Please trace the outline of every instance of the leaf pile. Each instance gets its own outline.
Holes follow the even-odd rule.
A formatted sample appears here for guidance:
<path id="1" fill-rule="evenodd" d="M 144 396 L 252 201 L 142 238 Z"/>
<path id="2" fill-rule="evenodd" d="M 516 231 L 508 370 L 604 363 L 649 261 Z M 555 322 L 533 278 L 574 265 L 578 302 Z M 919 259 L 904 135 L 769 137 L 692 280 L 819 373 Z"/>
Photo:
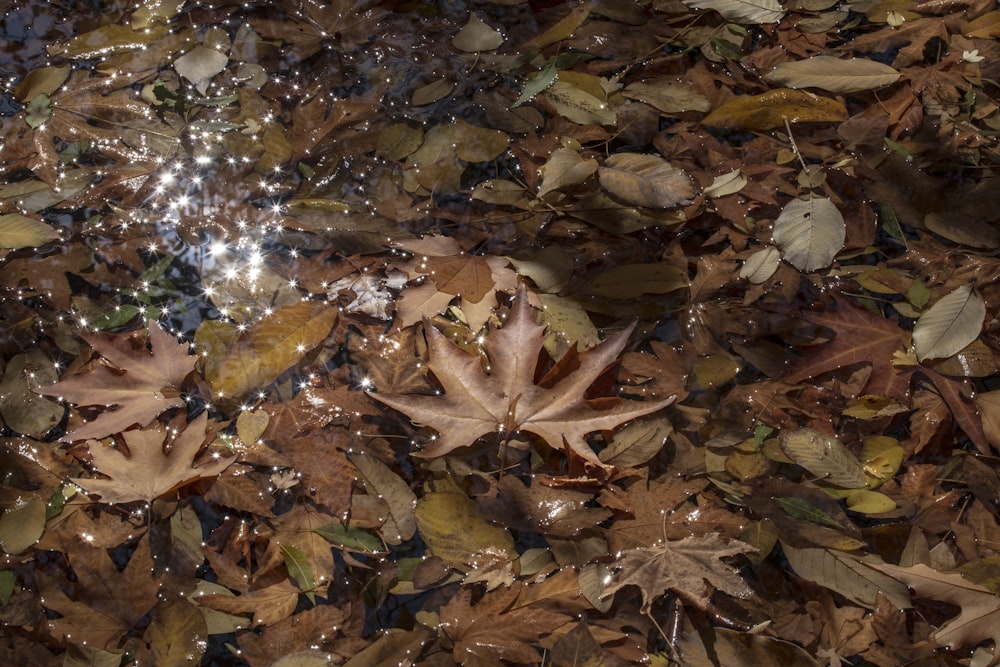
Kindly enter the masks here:
<path id="1" fill-rule="evenodd" d="M 828 665 L 997 664 L 1000 402 L 998 171 L 1000 19 L 993 3 L 688 0 L 478 0 L 430 3 L 346 0 L 227 4 L 112 0 L 100 3 L 7 3 L 0 161 L 0 663 L 37 666 L 301 665 Z"/>

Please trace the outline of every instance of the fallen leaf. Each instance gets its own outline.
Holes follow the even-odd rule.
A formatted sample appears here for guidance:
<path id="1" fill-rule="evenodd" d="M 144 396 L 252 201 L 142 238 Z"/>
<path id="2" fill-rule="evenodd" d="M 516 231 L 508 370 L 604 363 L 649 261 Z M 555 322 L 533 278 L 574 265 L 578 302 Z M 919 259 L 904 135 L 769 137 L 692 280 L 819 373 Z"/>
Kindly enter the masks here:
<path id="1" fill-rule="evenodd" d="M 714 10 L 726 18 L 739 23 L 752 24 L 778 23 L 784 15 L 784 10 L 777 0 L 684 0 L 684 4 L 692 8 Z"/>
<path id="2" fill-rule="evenodd" d="M 234 460 L 232 456 L 220 456 L 195 468 L 194 461 L 206 439 L 207 413 L 203 413 L 166 444 L 167 431 L 159 425 L 140 430 L 130 430 L 121 434 L 129 450 L 129 456 L 96 440 L 87 441 L 93 465 L 98 471 L 111 479 L 73 478 L 72 481 L 91 493 L 100 495 L 103 503 L 124 503 L 139 500 L 151 501 L 177 488 L 195 480 L 218 475 Z M 163 447 L 169 443 L 169 450 Z"/>
<path id="3" fill-rule="evenodd" d="M 913 344 L 919 361 L 949 357 L 957 353 L 977 339 L 982 329 L 986 314 L 986 307 L 983 299 L 969 284 L 957 288 L 936 302 L 918 318 L 913 330 Z"/>
<path id="4" fill-rule="evenodd" d="M 594 431 L 611 429 L 632 418 L 654 412 L 672 403 L 674 397 L 658 401 L 640 402 L 618 399 L 611 408 L 595 409 L 585 398 L 585 391 L 616 358 L 627 342 L 632 326 L 593 349 L 578 354 L 578 368 L 549 384 L 535 384 L 534 378 L 545 329 L 534 321 L 525 290 L 522 285 L 506 324 L 487 339 L 486 346 L 491 366 L 484 372 L 479 358 L 466 353 L 432 326 L 426 326 L 430 358 L 427 364 L 444 389 L 444 396 L 392 396 L 369 392 L 372 398 L 402 412 L 415 421 L 433 427 L 441 435 L 428 446 L 413 455 L 423 457 L 443 456 L 460 447 L 470 445 L 482 436 L 498 432 L 510 436 L 522 431 L 534 433 L 555 448 L 565 441 L 581 457 L 600 466 L 604 465 L 586 442 L 585 436 Z"/>
<path id="5" fill-rule="evenodd" d="M 899 79 L 900 73 L 892 67 L 876 61 L 863 58 L 840 59 L 833 56 L 816 56 L 803 60 L 783 62 L 776 66 L 768 77 L 786 87 L 795 89 L 799 88 L 814 87 L 836 93 L 849 93 L 878 88 L 892 84 Z"/>
<path id="6" fill-rule="evenodd" d="M 695 193 L 695 186 L 687 174 L 682 170 L 674 167 L 661 157 L 647 154 L 631 153 L 618 153 L 607 158 L 598 170 L 600 184 L 604 188 L 627 203 L 654 208 L 669 208 L 688 204 Z"/>
<path id="7" fill-rule="evenodd" d="M 149 349 L 132 335 L 104 334 L 79 334 L 88 344 L 115 368 L 105 363 L 97 363 L 88 371 L 64 378 L 55 384 L 36 389 L 37 393 L 62 399 L 81 405 L 115 406 L 115 409 L 106 409 L 95 419 L 64 435 L 60 440 L 69 441 L 103 437 L 123 431 L 133 425 L 146 426 L 158 415 L 165 410 L 186 405 L 179 394 L 179 388 L 198 358 L 188 355 L 188 344 L 180 343 L 155 323 L 149 326 Z"/>
<path id="8" fill-rule="evenodd" d="M 503 44 L 504 38 L 501 33 L 484 22 L 476 13 L 472 11 L 467 22 L 459 32 L 452 38 L 452 45 L 461 51 L 470 52 L 488 51 L 496 49 Z"/>
<path id="9" fill-rule="evenodd" d="M 701 121 L 703 125 L 728 129 L 740 129 L 765 131 L 785 126 L 786 119 L 789 123 L 839 122 L 846 119 L 848 114 L 845 106 L 836 100 L 793 89 L 777 89 L 758 95 L 739 95 L 714 110 Z"/>

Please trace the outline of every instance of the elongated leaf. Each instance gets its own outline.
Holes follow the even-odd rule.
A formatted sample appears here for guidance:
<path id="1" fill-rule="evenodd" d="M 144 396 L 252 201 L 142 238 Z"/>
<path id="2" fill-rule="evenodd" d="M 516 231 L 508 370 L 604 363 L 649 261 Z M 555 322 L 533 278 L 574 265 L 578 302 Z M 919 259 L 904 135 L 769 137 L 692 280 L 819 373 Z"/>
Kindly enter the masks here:
<path id="1" fill-rule="evenodd" d="M 742 95 L 732 99 L 716 109 L 702 120 L 702 124 L 713 127 L 764 131 L 784 126 L 786 120 L 791 123 L 838 122 L 847 119 L 847 109 L 843 104 L 836 100 L 793 89 L 783 88 L 758 95 Z"/>
<path id="2" fill-rule="evenodd" d="M 0 216 L 0 248 L 8 248 L 13 249 L 39 246 L 47 242 L 59 238 L 58 234 L 54 228 L 43 222 L 15 213 L 11 213 Z"/>
<path id="3" fill-rule="evenodd" d="M 236 398 L 256 389 L 260 389 L 274 381 L 280 374 L 303 358 L 306 353 L 325 339 L 336 320 L 336 311 L 323 303 L 303 301 L 277 310 L 253 329 L 248 337 L 237 343 L 217 365 L 206 367 L 206 378 L 215 395 L 220 398 Z"/>
<path id="4" fill-rule="evenodd" d="M 689 83 L 663 77 L 631 84 L 621 91 L 622 96 L 644 102 L 665 113 L 675 113 L 687 111 L 696 111 L 707 112 L 710 108 L 710 101 Z"/>
<path id="5" fill-rule="evenodd" d="M 603 101 L 572 84 L 557 79 L 545 92 L 545 96 L 559 114 L 575 123 L 583 125 L 616 125 L 616 113 Z"/>
<path id="6" fill-rule="evenodd" d="M 973 289 L 970 284 L 958 288 L 937 302 L 916 321 L 913 332 L 913 340 L 917 357 L 921 361 L 952 356 L 974 341 L 980 334 L 986 313 L 985 302 Z"/>
<path id="7" fill-rule="evenodd" d="M 906 609 L 912 606 L 906 586 L 887 575 L 872 569 L 865 563 L 843 552 L 822 548 L 793 548 L 782 541 L 782 549 L 790 565 L 797 575 L 839 593 L 855 603 L 868 608 L 873 608 L 876 596 L 881 590 L 897 608 Z"/>
<path id="8" fill-rule="evenodd" d="M 347 457 L 361 473 L 370 492 L 376 494 L 386 502 L 389 506 L 391 524 L 382 527 L 382 535 L 389 544 L 398 544 L 413 537 L 416 530 L 416 522 L 414 514 L 417 498 L 406 482 L 378 459 L 372 456 L 358 453 L 348 453 Z"/>
<path id="9" fill-rule="evenodd" d="M 695 193 L 695 186 L 685 172 L 672 166 L 664 159 L 654 155 L 634 153 L 619 153 L 608 158 L 598 170 L 599 180 L 602 187 L 627 203 L 654 208 L 669 208 L 690 203 L 690 199 Z"/>
<path id="10" fill-rule="evenodd" d="M 797 199 L 788 203 L 774 223 L 773 236 L 774 242 L 783 253 L 787 261 L 801 271 L 812 271 L 830 266 L 837 252 L 843 247 L 846 234 L 846 224 L 838 209 L 828 198 L 810 197 L 808 200 Z"/>
<path id="11" fill-rule="evenodd" d="M 812 87 L 838 93 L 847 93 L 873 89 L 889 85 L 898 80 L 901 74 L 892 67 L 875 61 L 862 58 L 841 59 L 831 56 L 816 56 L 808 59 L 781 63 L 772 70 L 770 78 L 780 84 L 792 89 Z"/>
<path id="12" fill-rule="evenodd" d="M 737 23 L 754 24 L 777 23 L 784 15 L 784 10 L 776 0 L 684 0 L 684 4 L 691 8 L 712 10 L 716 11 L 724 17 Z"/>
<path id="13" fill-rule="evenodd" d="M 783 433 L 780 442 L 782 448 L 793 461 L 807 470 L 816 477 L 842 488 L 863 488 L 867 484 L 863 466 L 853 454 L 837 439 L 809 428 L 803 428 L 789 433 Z"/>

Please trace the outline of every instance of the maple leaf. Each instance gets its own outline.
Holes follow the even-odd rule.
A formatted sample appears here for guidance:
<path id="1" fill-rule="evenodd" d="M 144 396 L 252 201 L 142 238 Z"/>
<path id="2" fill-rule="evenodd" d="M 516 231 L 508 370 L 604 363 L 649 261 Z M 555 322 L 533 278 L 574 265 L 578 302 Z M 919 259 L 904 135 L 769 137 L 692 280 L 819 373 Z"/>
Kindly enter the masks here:
<path id="1" fill-rule="evenodd" d="M 967 646 L 973 646 L 988 638 L 994 642 L 994 658 L 989 662 L 990 666 L 1000 664 L 1000 598 L 986 587 L 976 584 L 957 573 L 943 573 L 921 563 L 910 567 L 901 567 L 888 564 L 865 562 L 868 566 L 878 570 L 900 581 L 915 590 L 919 597 L 947 602 L 961 607 L 961 613 L 933 632 L 930 638 L 938 645 L 954 650 Z"/>
<path id="2" fill-rule="evenodd" d="M 174 489 L 197 479 L 218 475 L 233 461 L 234 457 L 220 457 L 196 468 L 192 463 L 205 441 L 207 413 L 203 413 L 169 443 L 169 448 L 164 450 L 165 430 L 160 424 L 147 429 L 126 431 L 122 434 L 130 454 L 127 458 L 122 452 L 92 439 L 87 442 L 94 468 L 112 479 L 74 478 L 71 480 L 89 493 L 99 494 L 103 503 L 120 503 L 140 500 L 151 501 Z"/>
<path id="3" fill-rule="evenodd" d="M 571 352 L 577 362 L 576 368 L 557 376 L 553 382 L 537 384 L 533 381 L 546 329 L 534 321 L 523 285 L 515 299 L 508 322 L 488 338 L 486 347 L 490 360 L 490 373 L 485 372 L 478 356 L 469 355 L 431 325 L 426 326 L 430 359 L 427 364 L 445 391 L 443 396 L 368 394 L 374 399 L 402 412 L 415 421 L 432 427 L 440 434 L 436 442 L 414 455 L 424 457 L 436 457 L 473 443 L 481 436 L 499 432 L 512 435 L 521 430 L 537 435 L 557 449 L 565 443 L 582 458 L 602 468 L 607 467 L 587 444 L 584 436 L 595 431 L 612 429 L 628 420 L 660 410 L 673 402 L 675 397 L 657 401 L 632 401 L 619 399 L 606 409 L 596 409 L 585 399 L 585 392 L 616 358 L 626 344 L 632 330 L 631 326 L 598 346 L 581 353 Z M 562 359 L 554 370 L 566 370 Z"/>
<path id="4" fill-rule="evenodd" d="M 730 595 L 742 598 L 750 597 L 752 591 L 735 569 L 718 559 L 729 556 L 756 551 L 754 547 L 736 540 L 729 541 L 714 532 L 701 535 L 693 535 L 677 541 L 664 541 L 660 546 L 636 548 L 621 552 L 615 564 L 616 572 L 600 597 L 606 598 L 628 585 L 639 586 L 642 596 L 642 612 L 648 614 L 653 601 L 669 590 L 701 609 L 707 609 L 712 591 L 717 588 Z"/>
<path id="5" fill-rule="evenodd" d="M 79 541 L 72 543 L 67 553 L 76 578 L 75 582 L 62 584 L 53 578 L 43 577 L 39 580 L 43 605 L 60 614 L 61 618 L 47 621 L 49 630 L 59 638 L 79 644 L 91 644 L 109 650 L 116 649 L 121 638 L 127 633 L 156 605 L 161 581 L 152 575 L 153 563 L 147 538 L 142 538 L 125 568 L 120 571 L 105 549 L 91 546 Z"/>
<path id="6" fill-rule="evenodd" d="M 67 442 L 91 438 L 101 438 L 120 432 L 133 425 L 146 426 L 159 414 L 167 409 L 186 405 L 176 390 L 194 367 L 196 357 L 188 355 L 188 345 L 178 342 L 156 324 L 149 327 L 150 350 L 130 335 L 81 334 L 82 338 L 107 361 L 114 365 L 98 364 L 88 371 L 64 378 L 55 384 L 35 389 L 40 394 L 61 398 L 80 405 L 118 406 L 106 410 L 93 420 L 65 434 L 60 440 Z"/>
<path id="7" fill-rule="evenodd" d="M 888 395 L 909 402 L 909 371 L 896 369 L 892 364 L 895 353 L 906 346 L 906 333 L 891 319 L 876 315 L 839 296 L 833 296 L 835 307 L 821 313 L 801 312 L 801 317 L 812 323 L 832 329 L 837 334 L 833 340 L 823 345 L 817 353 L 810 355 L 794 365 L 782 380 L 786 382 L 795 383 L 852 365 L 864 363 L 872 364 L 872 371 L 865 392 Z"/>

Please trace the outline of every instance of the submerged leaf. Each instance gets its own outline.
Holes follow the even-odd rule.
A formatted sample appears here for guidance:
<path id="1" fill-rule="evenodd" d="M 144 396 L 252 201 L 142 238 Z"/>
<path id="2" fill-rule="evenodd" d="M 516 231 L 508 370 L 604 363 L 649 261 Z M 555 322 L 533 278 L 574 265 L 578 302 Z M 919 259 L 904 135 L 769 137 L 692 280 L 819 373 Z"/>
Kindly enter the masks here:
<path id="1" fill-rule="evenodd" d="M 0 248 L 6 248 L 13 249 L 40 246 L 50 241 L 58 239 L 59 235 L 53 227 L 42 222 L 17 213 L 11 213 L 0 216 Z"/>
<path id="2" fill-rule="evenodd" d="M 778 89 L 758 95 L 741 95 L 730 100 L 716 109 L 702 120 L 702 124 L 712 127 L 766 131 L 784 126 L 786 120 L 791 123 L 836 122 L 845 120 L 848 114 L 845 106 L 836 100 L 793 89 Z"/>
<path id="3" fill-rule="evenodd" d="M 465 25 L 452 39 L 453 46 L 461 51 L 474 52 L 494 50 L 503 44 L 504 38 L 501 33 L 484 22 L 474 11 Z"/>
<path id="4" fill-rule="evenodd" d="M 862 488 L 867 485 L 863 467 L 856 457 L 836 438 L 808 428 L 803 428 L 792 432 L 782 434 L 781 447 L 790 458 L 819 479 L 843 488 Z"/>
<path id="5" fill-rule="evenodd" d="M 777 0 L 684 0 L 684 4 L 691 8 L 715 10 L 725 18 L 739 23 L 752 24 L 778 23 L 784 15 L 784 10 Z"/>
<path id="6" fill-rule="evenodd" d="M 965 285 L 956 289 L 938 301 L 917 320 L 913 330 L 913 343 L 919 361 L 949 357 L 957 353 L 975 340 L 980 334 L 986 314 L 985 302 L 974 290 L 971 285 Z"/>
<path id="7" fill-rule="evenodd" d="M 671 208 L 675 206 L 688 204 L 695 193 L 695 187 L 689 176 L 682 170 L 674 167 L 661 157 L 654 155 L 634 153 L 618 153 L 606 159 L 598 171 L 601 186 L 627 203 L 653 208 Z"/>
<path id="8" fill-rule="evenodd" d="M 842 59 L 831 56 L 815 56 L 804 60 L 784 62 L 776 66 L 770 75 L 771 79 L 789 88 L 800 88 L 813 87 L 837 93 L 850 93 L 877 88 L 892 84 L 899 79 L 900 73 L 892 67 L 873 60 L 861 58 Z"/>

